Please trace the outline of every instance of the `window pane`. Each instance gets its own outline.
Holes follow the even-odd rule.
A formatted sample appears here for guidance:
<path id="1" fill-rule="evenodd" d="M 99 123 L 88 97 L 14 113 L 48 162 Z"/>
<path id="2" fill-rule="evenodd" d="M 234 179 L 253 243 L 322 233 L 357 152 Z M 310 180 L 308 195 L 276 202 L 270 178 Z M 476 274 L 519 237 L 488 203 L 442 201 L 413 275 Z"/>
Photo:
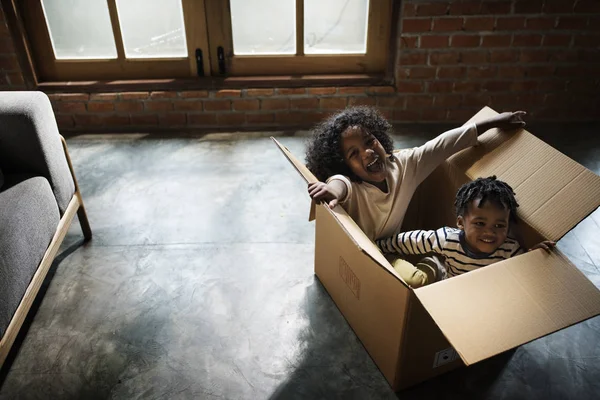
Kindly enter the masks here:
<path id="1" fill-rule="evenodd" d="M 43 0 L 42 5 L 46 19 L 56 59 L 107 59 L 116 58 L 117 54 L 106 0 Z"/>
<path id="2" fill-rule="evenodd" d="M 295 0 L 231 0 L 230 4 L 231 9 L 234 55 L 296 54 L 295 15 Z"/>
<path id="3" fill-rule="evenodd" d="M 366 49 L 368 10 L 369 0 L 304 0 L 304 54 L 366 54 Z"/>
<path id="4" fill-rule="evenodd" d="M 157 58 L 188 57 L 181 0 L 117 0 L 118 15 L 124 44 L 126 58 Z"/>

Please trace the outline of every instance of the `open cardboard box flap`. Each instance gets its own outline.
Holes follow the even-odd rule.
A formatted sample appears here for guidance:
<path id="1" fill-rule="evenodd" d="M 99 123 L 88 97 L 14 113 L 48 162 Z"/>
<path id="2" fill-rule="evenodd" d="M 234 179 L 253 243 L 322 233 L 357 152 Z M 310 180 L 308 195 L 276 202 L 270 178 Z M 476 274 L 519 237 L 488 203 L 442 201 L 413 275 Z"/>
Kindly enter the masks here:
<path id="1" fill-rule="evenodd" d="M 372 241 L 368 239 L 364 233 L 339 204 L 331 211 L 328 206 L 322 205 L 327 208 L 341 225 L 355 244 L 360 249 L 378 264 L 401 280 L 402 280 L 387 260 Z M 273 137 L 270 137 L 279 148 L 287 159 L 291 163 L 304 179 L 308 183 L 318 182 L 317 178 L 309 171 L 307 167 L 296 158 L 289 150 Z M 315 203 L 312 201 L 309 220 L 312 221 L 315 217 Z"/>
<path id="2" fill-rule="evenodd" d="M 467 366 L 594 316 L 600 314 L 600 291 L 573 265 L 558 251 L 549 252 L 540 249 L 431 285 L 413 291 Z"/>

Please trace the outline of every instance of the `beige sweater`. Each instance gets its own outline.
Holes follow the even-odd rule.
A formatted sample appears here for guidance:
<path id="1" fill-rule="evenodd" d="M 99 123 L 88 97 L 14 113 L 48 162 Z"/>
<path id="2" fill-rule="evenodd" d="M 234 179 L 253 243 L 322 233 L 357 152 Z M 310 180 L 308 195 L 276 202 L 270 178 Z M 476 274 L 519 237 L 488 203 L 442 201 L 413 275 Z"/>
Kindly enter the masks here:
<path id="1" fill-rule="evenodd" d="M 327 182 L 335 179 L 344 182 L 347 188 L 347 195 L 341 202 L 344 209 L 371 240 L 386 238 L 393 235 L 399 231 L 409 203 L 418 185 L 438 166 L 449 157 L 458 151 L 477 144 L 477 129 L 475 124 L 470 124 L 446 132 L 419 147 L 394 151 L 395 161 L 387 160 L 387 193 L 366 182 L 359 183 L 350 181 L 347 177 L 340 175 L 335 175 L 329 178 Z"/>

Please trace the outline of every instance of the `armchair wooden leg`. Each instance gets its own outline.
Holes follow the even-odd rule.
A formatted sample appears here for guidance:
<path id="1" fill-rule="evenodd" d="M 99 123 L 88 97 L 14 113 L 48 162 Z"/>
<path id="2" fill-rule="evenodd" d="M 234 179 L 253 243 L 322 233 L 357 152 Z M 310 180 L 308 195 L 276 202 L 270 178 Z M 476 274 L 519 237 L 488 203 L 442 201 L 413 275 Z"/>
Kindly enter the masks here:
<path id="1" fill-rule="evenodd" d="M 75 190 L 75 196 L 77 197 L 79 205 L 77 212 L 78 217 L 83 234 L 86 241 L 90 240 L 92 237 L 92 232 L 84 205 L 83 200 L 74 171 L 69 153 L 65 139 L 61 136 L 63 147 L 69 168 L 74 182 Z"/>

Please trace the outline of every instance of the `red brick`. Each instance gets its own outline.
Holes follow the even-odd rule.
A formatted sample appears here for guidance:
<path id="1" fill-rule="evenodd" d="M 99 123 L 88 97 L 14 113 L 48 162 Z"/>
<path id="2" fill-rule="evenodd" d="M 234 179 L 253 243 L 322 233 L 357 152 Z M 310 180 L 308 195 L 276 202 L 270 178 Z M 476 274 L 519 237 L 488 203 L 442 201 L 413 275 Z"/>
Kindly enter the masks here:
<path id="1" fill-rule="evenodd" d="M 457 66 L 455 67 L 438 67 L 437 73 L 437 77 L 442 79 L 449 78 L 461 78 L 465 77 L 466 69 L 466 68 L 461 66 Z"/>
<path id="2" fill-rule="evenodd" d="M 376 98 L 374 97 L 360 96 L 362 97 L 349 97 L 348 100 L 348 106 L 357 106 L 361 105 L 370 106 L 375 106 L 376 104 Z"/>
<path id="3" fill-rule="evenodd" d="M 548 30 L 553 29 L 556 23 L 556 17 L 536 17 L 534 18 L 528 18 L 526 22 L 526 28 L 529 30 Z"/>
<path id="4" fill-rule="evenodd" d="M 133 100 L 146 99 L 150 96 L 148 92 L 123 92 L 125 93 L 120 93 L 120 98 L 123 100 Z"/>
<path id="5" fill-rule="evenodd" d="M 222 113 L 217 115 L 217 122 L 219 125 L 240 126 L 245 124 L 245 113 Z"/>
<path id="6" fill-rule="evenodd" d="M 427 63 L 427 53 L 401 53 L 400 55 L 400 59 L 399 61 L 400 65 L 422 65 Z"/>
<path id="7" fill-rule="evenodd" d="M 490 63 L 497 63 L 516 62 L 520 54 L 518 50 L 496 50 L 491 52 L 490 59 Z"/>
<path id="8" fill-rule="evenodd" d="M 587 18 L 583 16 L 578 16 L 574 17 L 570 16 L 561 16 L 558 18 L 558 22 L 555 29 L 581 29 L 585 27 L 587 23 Z"/>
<path id="9" fill-rule="evenodd" d="M 114 111 L 114 105 L 113 103 L 105 102 L 89 102 L 87 105 L 87 110 L 90 112 L 107 112 Z"/>
<path id="10" fill-rule="evenodd" d="M 377 98 L 377 106 L 379 107 L 383 107 L 394 108 L 403 107 L 405 103 L 405 96 L 401 96 L 403 97 L 381 97 Z"/>
<path id="11" fill-rule="evenodd" d="M 453 85 L 454 83 L 450 81 L 434 81 L 428 83 L 428 92 L 433 93 L 439 92 L 452 93 Z"/>
<path id="12" fill-rule="evenodd" d="M 543 0 L 523 1 L 516 1 L 514 7 L 514 14 L 527 14 L 529 13 L 538 14 L 542 12 L 543 4 Z"/>
<path id="13" fill-rule="evenodd" d="M 159 114 L 159 125 L 164 126 L 181 126 L 186 125 L 187 118 L 185 113 L 168 113 L 164 114 Z"/>
<path id="14" fill-rule="evenodd" d="M 86 112 L 85 103 L 81 102 L 59 101 L 53 103 L 53 109 L 58 112 L 66 112 L 73 113 L 82 112 Z"/>
<path id="15" fill-rule="evenodd" d="M 481 1 L 454 1 L 450 6 L 450 15 L 475 15 L 480 13 L 481 7 Z"/>
<path id="16" fill-rule="evenodd" d="M 478 82 L 455 82 L 454 85 L 453 91 L 458 93 L 465 92 L 470 93 L 479 92 L 481 89 L 481 84 Z"/>
<path id="17" fill-rule="evenodd" d="M 420 48 L 446 48 L 448 45 L 448 36 L 443 36 L 434 35 L 430 36 L 420 36 Z"/>
<path id="18" fill-rule="evenodd" d="M 549 59 L 550 62 L 578 62 L 580 59 L 579 52 L 576 50 L 572 50 L 563 49 L 559 50 L 551 51 Z M 600 71 L 600 69 L 597 70 Z"/>
<path id="19" fill-rule="evenodd" d="M 447 2 L 435 2 L 431 3 L 417 4 L 417 8 L 416 13 L 417 16 L 430 16 L 443 15 L 447 14 L 449 6 Z"/>
<path id="20" fill-rule="evenodd" d="M 436 74 L 436 68 L 434 67 L 412 67 L 410 68 L 409 69 L 409 77 L 412 79 L 425 79 L 434 78 Z"/>
<path id="21" fill-rule="evenodd" d="M 451 18 L 436 18 L 433 20 L 433 24 L 432 31 L 458 31 L 462 29 L 463 25 L 463 18 L 449 17 Z"/>
<path id="22" fill-rule="evenodd" d="M 491 95 L 490 100 L 490 107 L 500 110 L 507 108 L 513 108 L 516 98 L 514 94 L 495 94 L 497 93 Z"/>
<path id="23" fill-rule="evenodd" d="M 257 89 L 247 89 L 246 92 L 246 96 L 251 97 L 262 97 L 271 96 L 275 93 L 273 89 L 263 89 L 259 88 Z"/>
<path id="24" fill-rule="evenodd" d="M 559 35 L 545 34 L 543 40 L 543 46 L 547 47 L 550 46 L 569 46 L 570 43 L 572 38 L 571 35 Z"/>
<path id="25" fill-rule="evenodd" d="M 125 112 L 138 112 L 143 110 L 143 104 L 140 102 L 134 102 L 130 101 L 128 102 L 118 102 L 114 104 L 115 108 L 116 111 Z"/>
<path id="26" fill-rule="evenodd" d="M 497 77 L 497 67 L 493 66 L 481 66 L 479 67 L 470 67 L 468 70 L 467 76 L 469 79 L 492 78 Z"/>
<path id="27" fill-rule="evenodd" d="M 510 81 L 489 81 L 483 83 L 483 89 L 487 91 L 493 92 L 504 91 L 508 91 L 508 89 L 510 85 Z"/>
<path id="28" fill-rule="evenodd" d="M 258 99 L 246 99 L 242 100 L 233 100 L 232 103 L 232 109 L 236 111 L 244 111 L 259 110 L 260 106 L 259 101 Z"/>
<path id="29" fill-rule="evenodd" d="M 217 121 L 216 114 L 212 113 L 191 113 L 187 115 L 188 125 L 216 125 Z"/>
<path id="30" fill-rule="evenodd" d="M 537 46 L 541 45 L 542 35 L 532 34 L 521 35 L 515 34 L 513 40 L 513 46 L 517 47 L 522 46 Z"/>
<path id="31" fill-rule="evenodd" d="M 277 122 L 288 124 L 299 124 L 306 121 L 307 117 L 306 119 L 307 114 L 299 112 L 283 112 L 281 113 L 276 113 L 275 118 Z"/>
<path id="32" fill-rule="evenodd" d="M 574 11 L 577 13 L 600 13 L 600 3 L 596 0 L 580 0 L 575 4 Z"/>
<path id="33" fill-rule="evenodd" d="M 416 4 L 406 3 L 403 6 L 403 8 L 401 14 L 404 17 L 411 17 L 416 15 Z"/>
<path id="34" fill-rule="evenodd" d="M 534 78 L 545 77 L 553 77 L 555 73 L 555 67 L 551 65 L 545 65 L 543 66 L 531 66 L 527 68 L 528 70 L 528 77 Z"/>
<path id="35" fill-rule="evenodd" d="M 595 34 L 597 35 L 575 35 L 574 38 L 574 46 L 583 47 L 590 47 L 588 48 L 597 47 L 595 48 L 600 47 L 600 34 Z"/>
<path id="36" fill-rule="evenodd" d="M 496 24 L 496 28 L 498 31 L 505 30 L 510 31 L 524 29 L 526 20 L 524 17 L 507 17 L 505 18 L 497 18 Z"/>
<path id="37" fill-rule="evenodd" d="M 153 99 L 169 99 L 178 97 L 177 92 L 169 91 L 155 91 L 150 93 L 150 98 Z"/>
<path id="38" fill-rule="evenodd" d="M 452 107 L 462 103 L 462 95 L 458 94 L 437 94 L 434 98 L 433 105 L 436 107 Z"/>
<path id="39" fill-rule="evenodd" d="M 319 107 L 322 109 L 344 109 L 346 106 L 347 102 L 347 98 L 320 98 L 319 101 Z"/>
<path id="40" fill-rule="evenodd" d="M 561 77 L 576 77 L 581 74 L 581 66 L 577 65 L 574 65 L 570 66 L 559 66 L 557 67 L 555 72 L 556 76 Z"/>
<path id="41" fill-rule="evenodd" d="M 436 121 L 445 121 L 447 120 L 447 116 L 448 110 L 444 108 L 436 108 L 434 109 L 428 109 L 422 110 L 421 115 L 422 120 L 429 121 L 429 122 Z"/>
<path id="42" fill-rule="evenodd" d="M 173 105 L 171 102 L 167 101 L 148 101 L 144 103 L 145 110 L 150 111 L 170 111 L 173 109 Z"/>
<path id="43" fill-rule="evenodd" d="M 224 89 L 215 92 L 215 96 L 216 98 L 233 97 L 240 97 L 241 95 L 241 90 Z"/>
<path id="44" fill-rule="evenodd" d="M 105 126 L 116 127 L 120 127 L 129 125 L 130 120 L 128 115 L 121 115 L 113 114 L 115 115 L 105 114 L 98 114 L 97 117 L 98 117 L 97 121 L 98 121 L 100 125 Z"/>
<path id="45" fill-rule="evenodd" d="M 55 115 L 58 128 L 61 129 L 70 128 L 74 126 L 74 122 L 73 117 L 71 114 L 57 114 Z"/>
<path id="46" fill-rule="evenodd" d="M 418 36 L 401 36 L 400 39 L 400 48 L 403 49 L 414 49 L 418 47 Z"/>
<path id="47" fill-rule="evenodd" d="M 455 51 L 447 52 L 440 52 L 430 53 L 429 58 L 429 63 L 432 65 L 442 65 L 455 64 L 459 63 L 460 59 L 460 54 Z"/>
<path id="48" fill-rule="evenodd" d="M 336 88 L 334 87 L 322 87 L 320 88 L 310 88 L 308 89 L 308 93 L 312 95 L 331 95 L 336 93 Z"/>
<path id="49" fill-rule="evenodd" d="M 464 30 L 469 31 L 475 31 L 479 32 L 484 31 L 489 31 L 493 30 L 494 26 L 494 22 L 495 22 L 493 17 L 469 17 L 465 19 L 464 26 Z"/>
<path id="50" fill-rule="evenodd" d="M 393 114 L 393 120 L 397 122 L 414 122 L 418 121 L 421 122 L 421 117 L 420 110 L 395 110 Z"/>
<path id="51" fill-rule="evenodd" d="M 480 42 L 480 35 L 454 35 L 451 37 L 450 46 L 453 47 L 478 47 Z"/>
<path id="52" fill-rule="evenodd" d="M 573 13 L 573 1 L 563 0 L 545 0 L 544 8 L 543 9 L 544 13 L 557 13 L 561 14 L 568 13 Z"/>
<path id="53" fill-rule="evenodd" d="M 177 101 L 173 101 L 173 106 L 174 110 L 179 111 L 202 111 L 203 109 L 203 105 L 202 101 L 194 100 L 175 100 Z"/>
<path id="54" fill-rule="evenodd" d="M 467 93 L 462 100 L 462 105 L 467 106 L 475 106 L 482 107 L 490 103 L 490 95 L 483 93 Z"/>
<path id="55" fill-rule="evenodd" d="M 424 91 L 423 88 L 423 83 L 419 82 L 407 82 L 401 81 L 396 84 L 398 94 L 399 93 L 421 93 Z"/>
<path id="56" fill-rule="evenodd" d="M 341 87 L 339 88 L 338 89 L 338 94 L 363 94 L 367 92 L 368 88 L 366 87 Z"/>
<path id="57" fill-rule="evenodd" d="M 509 47 L 511 43 L 512 39 L 512 35 L 487 35 L 482 37 L 482 47 Z"/>
<path id="58" fill-rule="evenodd" d="M 536 90 L 538 86 L 538 81 L 514 81 L 510 83 L 510 90 L 514 92 L 523 91 L 525 92 L 532 91 Z"/>
<path id="59" fill-rule="evenodd" d="M 406 96 L 406 109 L 422 108 L 431 107 L 433 103 L 433 96 L 429 95 L 413 95 L 409 96 Z"/>
<path id="60" fill-rule="evenodd" d="M 407 33 L 416 33 L 427 32 L 431 30 L 431 19 L 427 18 L 423 19 L 424 18 L 403 18 L 402 21 L 402 32 Z"/>
<path id="61" fill-rule="evenodd" d="M 131 125 L 138 126 L 151 126 L 158 125 L 158 116 L 154 114 L 142 114 L 136 115 L 134 114 L 130 116 L 131 121 Z"/>
<path id="62" fill-rule="evenodd" d="M 306 94 L 306 89 L 304 88 L 281 88 L 277 89 L 277 94 L 282 95 L 302 95 Z"/>
<path id="63" fill-rule="evenodd" d="M 463 65 L 464 64 L 479 64 L 487 62 L 488 58 L 488 56 L 487 52 L 481 52 L 477 51 L 479 52 L 461 52 L 460 55 L 460 59 Z"/>
<path id="64" fill-rule="evenodd" d="M 274 121 L 275 119 L 275 114 L 271 113 L 262 113 L 258 114 L 246 114 L 246 119 L 248 123 L 259 123 L 257 124 L 265 123 L 269 123 Z"/>
<path id="65" fill-rule="evenodd" d="M 317 109 L 319 105 L 319 103 L 318 98 L 314 97 L 309 97 L 311 98 L 300 98 L 290 99 L 290 108 L 294 110 L 299 109 Z"/>
<path id="66" fill-rule="evenodd" d="M 89 99 L 91 101 L 116 101 L 118 97 L 118 93 L 91 93 Z"/>
<path id="67" fill-rule="evenodd" d="M 367 93 L 374 94 L 390 94 L 395 93 L 395 90 L 393 86 L 372 86 L 368 88 Z"/>
<path id="68" fill-rule="evenodd" d="M 196 91 L 188 91 L 180 92 L 180 97 L 185 98 L 205 98 L 209 95 L 208 91 L 204 90 L 198 90 Z"/>
<path id="69" fill-rule="evenodd" d="M 521 78 L 525 76 L 525 71 L 522 67 L 514 65 L 510 65 L 512 66 L 500 66 L 498 72 L 498 76 L 501 78 Z"/>
<path id="70" fill-rule="evenodd" d="M 261 100 L 261 109 L 264 110 L 281 110 L 288 109 L 289 107 L 290 100 L 286 98 L 280 98 L 276 99 L 265 99 Z"/>
<path id="71" fill-rule="evenodd" d="M 229 100 L 215 100 L 213 101 L 205 101 L 203 102 L 204 110 L 207 111 L 230 111 L 231 109 L 231 101 Z"/>
<path id="72" fill-rule="evenodd" d="M 48 95 L 51 101 L 85 101 L 89 100 L 89 94 L 81 93 L 58 93 L 54 94 L 50 94 Z"/>
<path id="73" fill-rule="evenodd" d="M 547 62 L 549 59 L 549 52 L 543 49 L 541 50 L 525 50 L 521 51 L 520 57 L 520 61 L 525 63 L 534 62 L 538 63 Z"/>
<path id="74" fill-rule="evenodd" d="M 473 114 L 475 114 L 478 110 L 474 109 L 470 109 L 460 108 L 458 109 L 452 109 L 448 110 L 448 112 L 446 120 L 451 121 L 465 121 L 471 118 Z"/>
<path id="75" fill-rule="evenodd" d="M 511 1 L 499 1 L 493 0 L 495 1 L 482 2 L 481 7 L 481 14 L 490 14 L 494 15 L 505 14 L 509 14 L 511 11 Z"/>

